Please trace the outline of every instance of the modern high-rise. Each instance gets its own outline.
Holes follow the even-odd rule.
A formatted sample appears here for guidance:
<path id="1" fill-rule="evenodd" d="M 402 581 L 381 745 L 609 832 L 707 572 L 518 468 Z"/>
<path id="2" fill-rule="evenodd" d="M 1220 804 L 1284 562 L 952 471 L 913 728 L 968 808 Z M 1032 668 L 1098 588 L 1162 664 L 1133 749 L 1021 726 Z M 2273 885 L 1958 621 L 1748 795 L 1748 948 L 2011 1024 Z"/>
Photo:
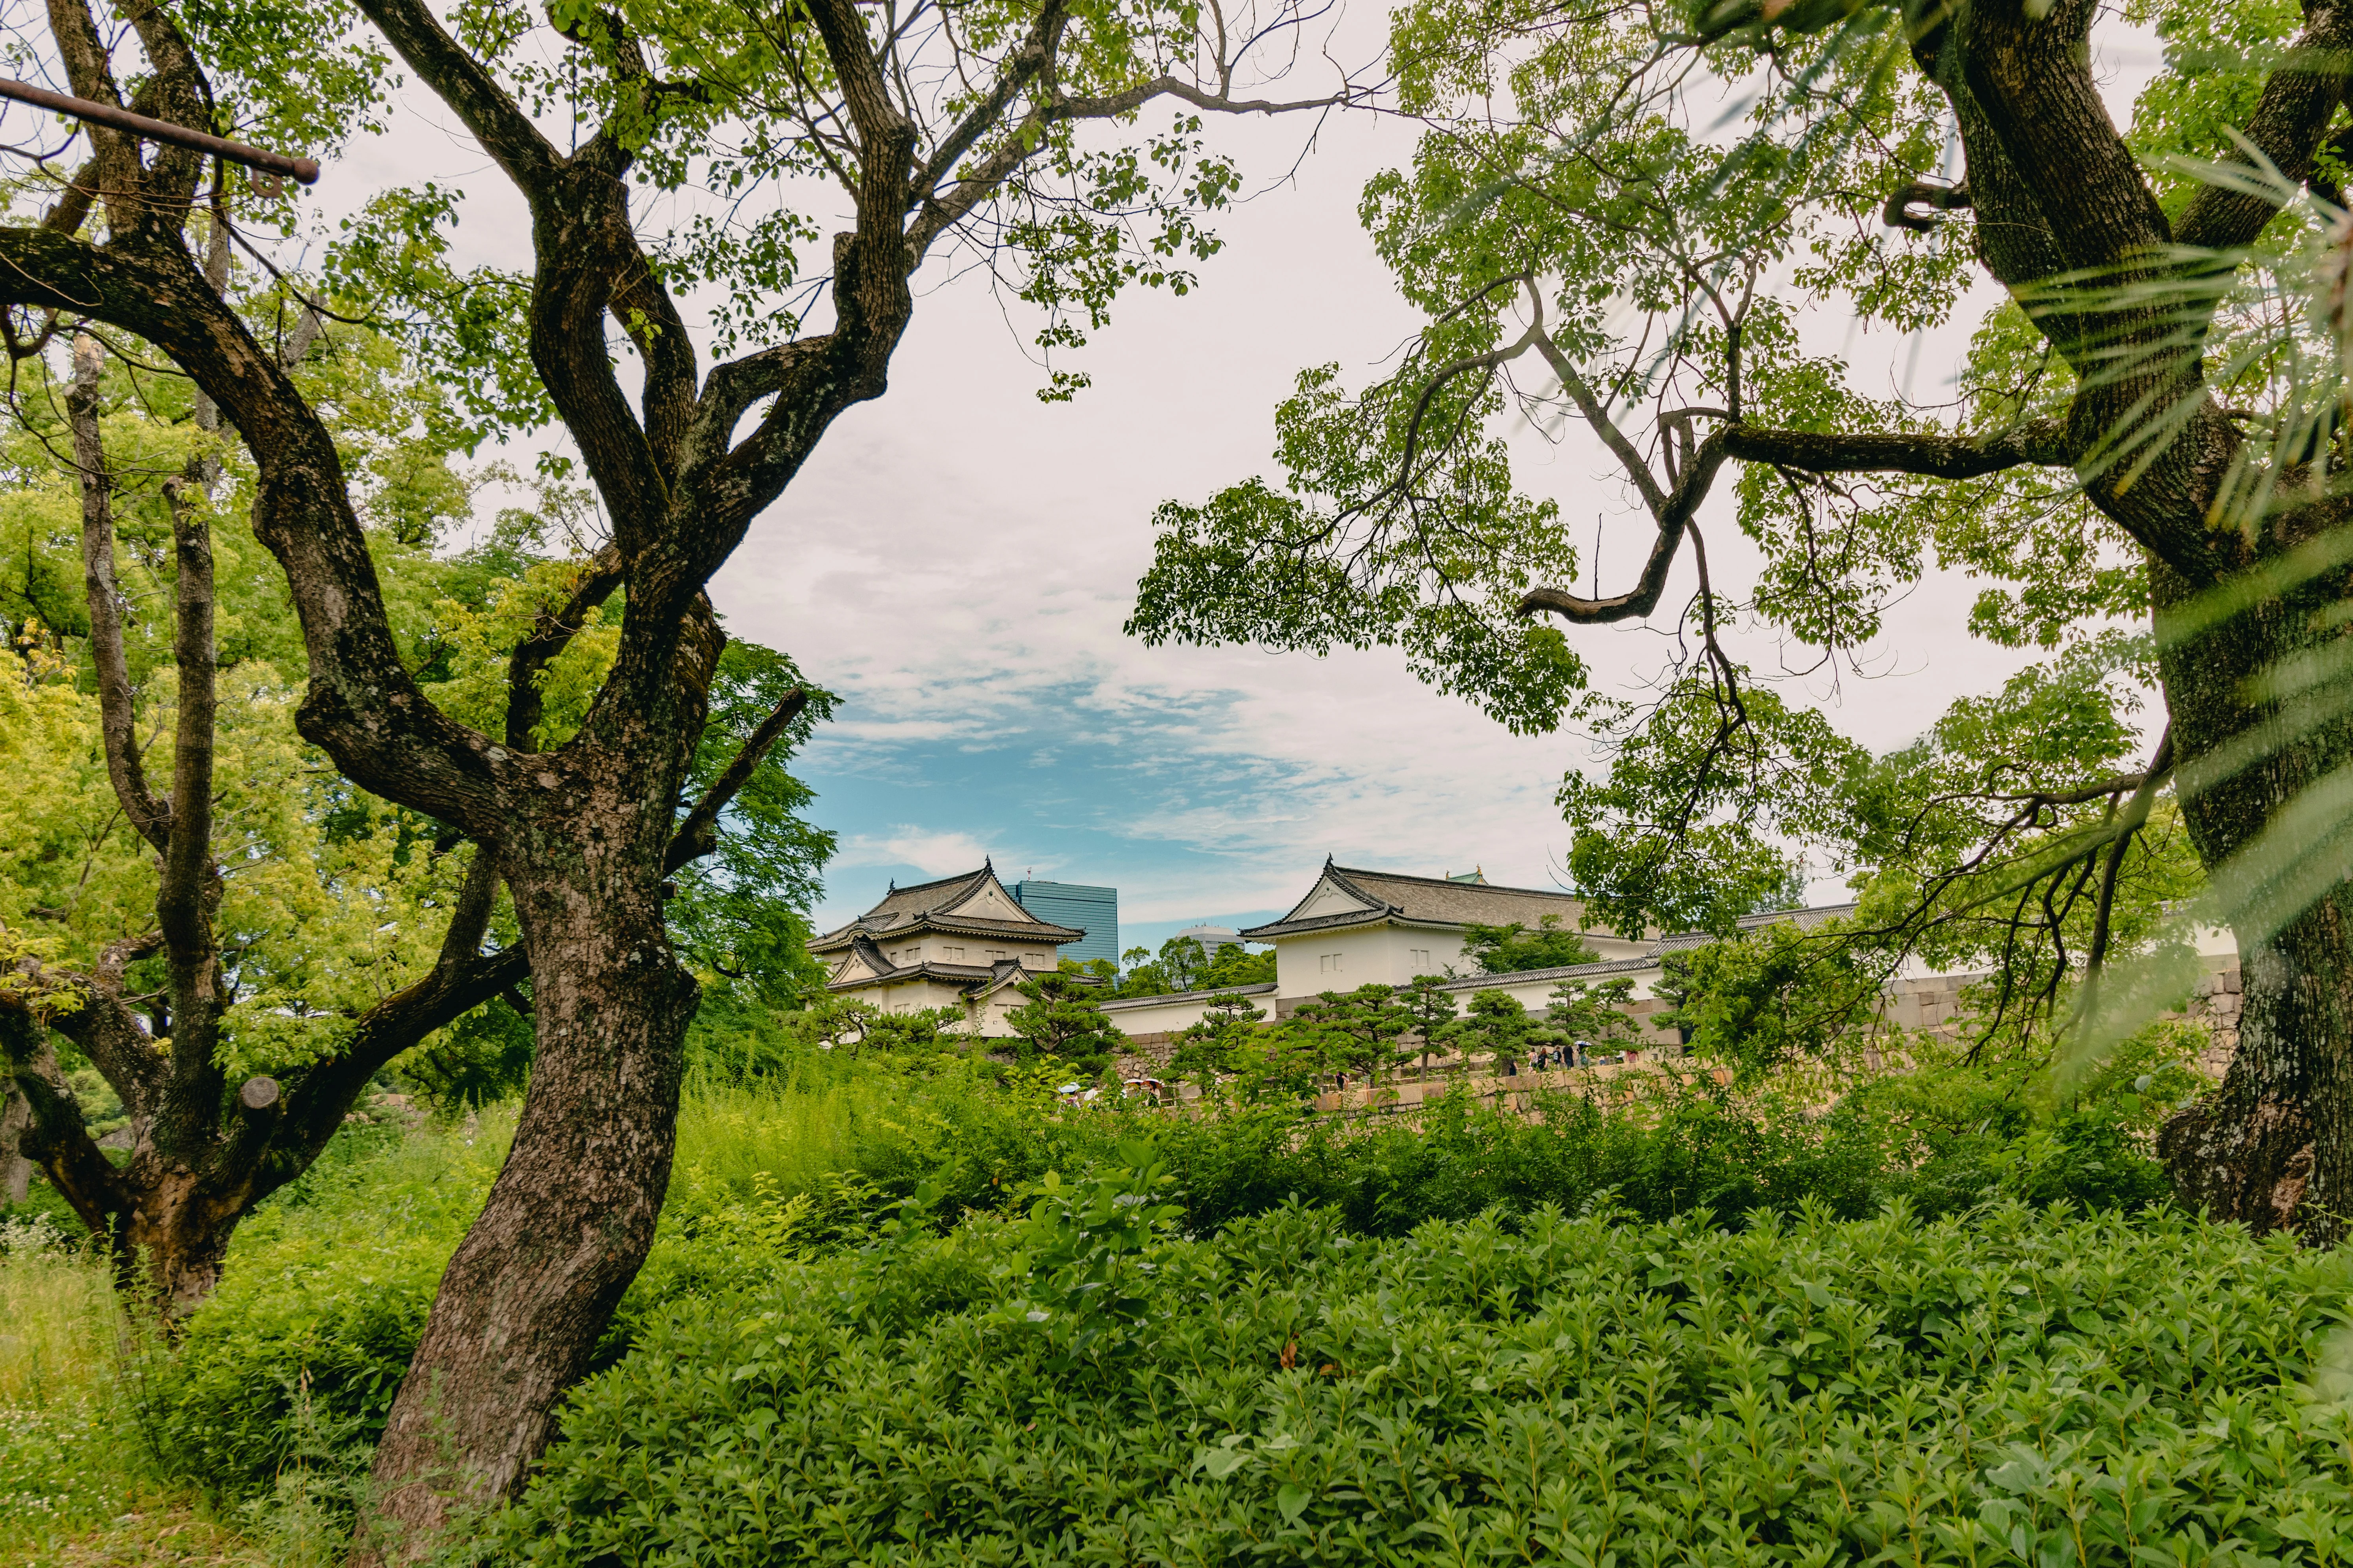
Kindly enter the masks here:
<path id="1" fill-rule="evenodd" d="M 1116 888 L 1028 879 L 1009 885 L 1008 891 L 1033 917 L 1058 925 L 1083 929 L 1084 938 L 1060 946 L 1060 956 L 1085 963 L 1099 959 L 1119 962 L 1118 907 Z"/>

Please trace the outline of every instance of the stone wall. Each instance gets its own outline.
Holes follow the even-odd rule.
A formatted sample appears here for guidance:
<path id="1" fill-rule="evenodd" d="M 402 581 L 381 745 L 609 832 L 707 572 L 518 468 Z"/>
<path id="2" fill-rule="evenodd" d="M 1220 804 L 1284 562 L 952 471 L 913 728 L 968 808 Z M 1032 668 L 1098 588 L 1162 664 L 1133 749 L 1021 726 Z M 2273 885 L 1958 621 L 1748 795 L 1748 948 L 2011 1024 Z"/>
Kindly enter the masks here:
<path id="1" fill-rule="evenodd" d="M 2186 1014 L 2190 1022 L 2203 1026 L 2210 1033 L 2210 1043 L 2200 1056 L 2200 1069 L 2218 1079 L 2229 1065 L 2238 1044 L 2240 1018 L 2243 1002 L 2242 973 L 2234 963 L 2231 967 L 2204 975 L 2199 982 Z"/>

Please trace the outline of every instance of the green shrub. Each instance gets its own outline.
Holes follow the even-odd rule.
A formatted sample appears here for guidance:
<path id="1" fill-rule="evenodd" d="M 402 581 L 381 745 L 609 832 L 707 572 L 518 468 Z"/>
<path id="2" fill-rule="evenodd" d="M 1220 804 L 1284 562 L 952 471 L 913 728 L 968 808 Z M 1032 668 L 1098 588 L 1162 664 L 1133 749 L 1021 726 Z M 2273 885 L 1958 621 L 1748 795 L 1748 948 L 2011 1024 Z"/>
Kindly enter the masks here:
<path id="1" fill-rule="evenodd" d="M 470 1551 L 542 1564 L 1231 1563 L 2334 1563 L 2353 1550 L 2343 1449 L 2353 1418 L 2298 1386 L 2346 1300 L 2342 1262 L 2172 1215 L 2079 1217 L 2011 1205 L 1929 1224 L 1899 1208 L 1863 1221 L 1763 1216 L 1737 1236 L 1689 1218 L 1655 1226 L 1537 1209 L 1514 1226 L 1493 1215 L 1371 1241 L 1351 1236 L 1338 1215 L 1284 1205 L 1208 1239 L 1157 1245 L 1138 1328 L 1074 1359 L 1050 1312 L 1005 1309 L 1039 1298 L 1024 1226 L 989 1220 L 801 1267 L 773 1289 L 657 1312 L 635 1353 L 578 1391 L 534 1486 Z M 912 1275 L 946 1282 L 913 1310 L 901 1301 Z"/>
<path id="2" fill-rule="evenodd" d="M 242 1223 L 234 1238 L 220 1288 L 189 1318 L 177 1355 L 151 1370 L 142 1392 L 143 1413 L 172 1470 L 221 1498 L 244 1499 L 268 1490 L 298 1450 L 328 1431 L 346 1445 L 365 1445 L 380 1434 L 448 1260 L 478 1212 L 512 1135 L 512 1112 L 490 1111 L 467 1123 L 335 1142 L 312 1169 Z"/>
<path id="3" fill-rule="evenodd" d="M 1692 1087 L 1609 1110 L 1569 1094 L 1546 1100 L 1538 1118 L 1505 1114 L 1461 1095 L 1433 1104 L 1419 1118 L 1334 1125 L 1269 1109 L 1194 1120 L 1137 1110 L 1063 1108 L 1018 1068 L 943 1056 L 919 1062 L 805 1051 L 744 1082 L 698 1079 L 682 1106 L 672 1188 L 656 1245 L 594 1358 L 600 1369 L 622 1360 L 671 1303 L 765 1291 L 811 1253 L 867 1247 L 918 1192 L 924 1224 L 1003 1211 L 1056 1172 L 1074 1184 L 1125 1166 L 1121 1142 L 1148 1138 L 1185 1228 L 1206 1237 L 1290 1206 L 1329 1209 L 1324 1224 L 1360 1237 L 1400 1237 L 1489 1214 L 1605 1212 L 1619 1220 L 1661 1221 L 1698 1210 L 1728 1226 L 1808 1206 L 1831 1217 L 1864 1217 L 1895 1196 L 1928 1215 L 1962 1211 L 2003 1195 L 2099 1207 L 2139 1207 L 2162 1197 L 2162 1177 L 2142 1150 L 2164 1097 L 2105 1084 L 2064 1110 L 2038 1109 L 2011 1085 L 1941 1069 L 1853 1096 L 1825 1116 L 1800 1099 Z M 357 1130 L 239 1228 L 219 1292 L 191 1319 L 183 1350 L 141 1383 L 142 1416 L 174 1470 L 227 1500 L 263 1495 L 293 1462 L 333 1468 L 332 1448 L 362 1448 L 382 1429 L 448 1258 L 464 1236 L 505 1152 L 513 1110 L 401 1133 L 395 1128 Z M 902 1299 L 955 1302 L 955 1269 Z"/>

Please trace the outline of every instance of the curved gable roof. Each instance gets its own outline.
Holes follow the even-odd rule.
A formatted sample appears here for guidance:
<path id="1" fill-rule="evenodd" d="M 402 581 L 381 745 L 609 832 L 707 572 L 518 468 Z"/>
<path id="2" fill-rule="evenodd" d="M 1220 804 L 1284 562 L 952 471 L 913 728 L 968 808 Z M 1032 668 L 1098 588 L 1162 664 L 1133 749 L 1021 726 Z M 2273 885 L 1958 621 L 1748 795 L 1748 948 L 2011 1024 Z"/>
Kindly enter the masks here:
<path id="1" fill-rule="evenodd" d="M 894 887 L 878 903 L 855 921 L 808 943 L 810 952 L 828 952 L 846 948 L 862 934 L 885 935 L 895 941 L 925 930 L 1057 946 L 1082 939 L 1086 931 L 1041 921 L 1029 914 L 997 878 L 990 863 L 978 870 L 906 888 Z"/>
<path id="2" fill-rule="evenodd" d="M 1424 925 L 1506 925 L 1515 921 L 1533 928 L 1548 915 L 1571 931 L 1584 930 L 1585 901 L 1571 894 L 1345 868 L 1327 860 L 1314 887 L 1282 919 L 1240 932 L 1246 941 L 1265 942 L 1282 936 L 1391 920 Z"/>

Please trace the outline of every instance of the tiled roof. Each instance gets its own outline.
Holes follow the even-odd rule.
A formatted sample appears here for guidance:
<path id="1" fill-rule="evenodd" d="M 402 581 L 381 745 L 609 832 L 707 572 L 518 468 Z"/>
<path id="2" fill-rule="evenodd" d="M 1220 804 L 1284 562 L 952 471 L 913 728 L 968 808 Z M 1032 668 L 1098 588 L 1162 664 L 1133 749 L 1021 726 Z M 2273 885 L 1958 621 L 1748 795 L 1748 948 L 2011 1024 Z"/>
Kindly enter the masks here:
<path id="1" fill-rule="evenodd" d="M 893 888 L 881 901 L 853 921 L 809 942 L 809 952 L 822 953 L 845 950 L 860 933 L 885 933 L 896 940 L 924 931 L 1026 941 L 1056 946 L 1082 939 L 1085 931 L 1035 920 L 1013 921 L 941 914 L 976 894 L 986 881 L 995 880 L 993 867 L 985 864 L 979 870 L 907 888 Z M 1017 909 L 1021 906 L 1007 893 L 1007 902 Z"/>
<path id="2" fill-rule="evenodd" d="M 1264 982 L 1246 985 L 1219 987 L 1141 997 L 1122 998 L 1103 1001 L 1099 1005 L 1105 1013 L 1138 1009 L 1163 1005 L 1186 1003 L 1198 1000 L 1204 1001 L 1225 995 L 1258 996 L 1272 994 L 1277 988 L 1277 982 Z"/>
<path id="3" fill-rule="evenodd" d="M 1852 903 L 1770 911 L 1742 917 L 1737 922 L 1737 930 L 1746 932 L 1781 923 L 1793 923 L 1801 931 L 1810 930 L 1829 921 L 1851 916 L 1859 906 Z M 1686 931 L 1662 937 L 1653 943 L 1651 952 L 1654 955 L 1667 952 L 1686 950 L 1704 946 L 1719 939 L 1705 931 Z"/>
<path id="4" fill-rule="evenodd" d="M 1506 984 L 1550 982 L 1556 984 L 1603 979 L 1656 970 L 1661 966 L 1656 956 L 1644 956 L 1535 970 L 1483 973 L 1446 982 L 1440 988 L 1450 992 L 1471 992 L 1498 988 Z"/>
<path id="5" fill-rule="evenodd" d="M 1521 923 L 1534 929 L 1549 914 L 1568 931 L 1580 930 L 1586 905 L 1580 898 L 1560 891 L 1521 889 L 1345 868 L 1326 862 L 1316 887 L 1327 880 L 1362 901 L 1363 907 L 1299 919 L 1295 911 L 1313 899 L 1313 889 L 1289 917 L 1241 931 L 1243 939 L 1263 942 L 1275 937 L 1357 924 L 1375 919 L 1396 919 L 1417 923 L 1447 925 Z"/>

